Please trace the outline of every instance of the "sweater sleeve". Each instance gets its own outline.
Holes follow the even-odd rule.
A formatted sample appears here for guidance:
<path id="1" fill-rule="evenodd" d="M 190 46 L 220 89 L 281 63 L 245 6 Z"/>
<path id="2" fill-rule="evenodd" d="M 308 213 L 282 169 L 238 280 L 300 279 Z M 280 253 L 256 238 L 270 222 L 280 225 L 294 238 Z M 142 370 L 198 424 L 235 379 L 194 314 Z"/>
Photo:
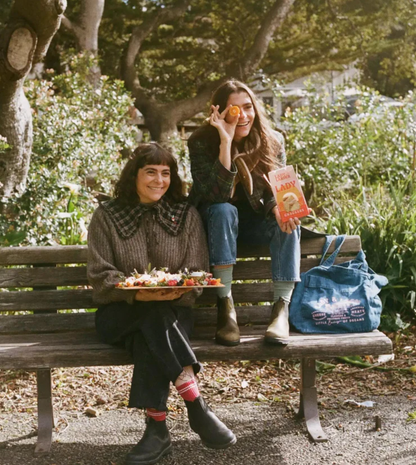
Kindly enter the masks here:
<path id="1" fill-rule="evenodd" d="M 197 210 L 192 206 L 189 211 L 184 233 L 187 239 L 186 250 L 182 264 L 182 269 L 186 268 L 191 271 L 198 271 L 200 270 L 209 271 L 209 266 L 208 250 L 205 233 L 201 219 Z M 185 306 L 192 306 L 194 303 L 196 298 L 202 294 L 202 289 L 193 289 L 192 291 L 185 294 L 180 298 L 173 302 L 174 305 Z"/>
<path id="2" fill-rule="evenodd" d="M 89 227 L 88 238 L 88 256 L 87 271 L 88 279 L 93 289 L 94 301 L 98 304 L 104 304 L 116 301 L 126 301 L 131 304 L 134 302 L 134 292 L 128 292 L 115 288 L 116 284 L 124 279 L 123 273 L 116 268 L 112 244 L 111 230 L 108 219 L 103 209 L 100 206 L 94 213 Z"/>
<path id="3" fill-rule="evenodd" d="M 216 203 L 222 203 L 227 202 L 230 198 L 235 178 L 237 174 L 237 169 L 233 163 L 231 167 L 231 171 L 224 167 L 217 157 L 211 157 L 209 151 L 207 143 L 200 139 L 191 138 L 188 142 L 189 151 L 191 166 L 191 170 L 193 181 L 193 188 L 201 200 Z"/>

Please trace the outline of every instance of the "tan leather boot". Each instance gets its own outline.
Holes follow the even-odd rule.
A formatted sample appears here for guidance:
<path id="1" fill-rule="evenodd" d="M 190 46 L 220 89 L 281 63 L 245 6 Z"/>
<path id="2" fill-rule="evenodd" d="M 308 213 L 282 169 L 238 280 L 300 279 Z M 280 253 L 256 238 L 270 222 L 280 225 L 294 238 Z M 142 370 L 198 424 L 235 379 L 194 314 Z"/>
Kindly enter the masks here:
<path id="1" fill-rule="evenodd" d="M 226 346 L 234 346 L 240 344 L 240 334 L 237 322 L 237 317 L 232 297 L 230 294 L 229 296 L 221 298 L 222 297 L 217 297 L 217 305 L 218 309 L 217 318 L 217 330 L 215 338 L 217 343 Z"/>
<path id="2" fill-rule="evenodd" d="M 265 335 L 265 341 L 268 343 L 277 344 L 281 344 L 285 345 L 289 343 L 289 303 L 281 298 L 276 302 L 274 303 L 271 314 L 271 319 Z"/>

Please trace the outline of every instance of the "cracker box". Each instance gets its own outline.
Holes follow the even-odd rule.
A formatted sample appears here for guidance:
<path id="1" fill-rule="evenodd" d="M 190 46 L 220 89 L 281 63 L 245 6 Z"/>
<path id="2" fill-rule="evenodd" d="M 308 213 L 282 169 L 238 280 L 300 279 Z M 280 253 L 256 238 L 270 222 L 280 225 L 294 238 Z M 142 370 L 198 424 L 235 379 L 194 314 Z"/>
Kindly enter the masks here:
<path id="1" fill-rule="evenodd" d="M 283 168 L 272 171 L 268 173 L 272 190 L 283 222 L 287 222 L 291 218 L 300 218 L 308 215 L 310 213 L 297 176 L 293 167 L 289 165 Z"/>

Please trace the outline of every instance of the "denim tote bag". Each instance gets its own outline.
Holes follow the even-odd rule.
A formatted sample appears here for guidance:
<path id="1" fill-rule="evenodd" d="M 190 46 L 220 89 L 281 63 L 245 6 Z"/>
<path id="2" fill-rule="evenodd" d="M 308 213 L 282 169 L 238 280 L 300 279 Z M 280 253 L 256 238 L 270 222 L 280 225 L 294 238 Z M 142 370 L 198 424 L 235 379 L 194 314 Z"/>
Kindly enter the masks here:
<path id="1" fill-rule="evenodd" d="M 323 250 L 320 265 L 301 274 L 301 282 L 297 283 L 292 298 L 289 317 L 291 325 L 298 331 L 302 333 L 333 333 L 366 332 L 372 331 L 379 326 L 382 307 L 381 301 L 378 295 L 382 287 L 388 283 L 387 278 L 377 274 L 368 267 L 364 252 L 360 251 L 354 260 L 339 264 L 333 264 L 345 240 L 345 235 L 341 236 L 327 236 Z M 329 258 L 325 259 L 325 255 L 335 238 L 335 250 Z"/>

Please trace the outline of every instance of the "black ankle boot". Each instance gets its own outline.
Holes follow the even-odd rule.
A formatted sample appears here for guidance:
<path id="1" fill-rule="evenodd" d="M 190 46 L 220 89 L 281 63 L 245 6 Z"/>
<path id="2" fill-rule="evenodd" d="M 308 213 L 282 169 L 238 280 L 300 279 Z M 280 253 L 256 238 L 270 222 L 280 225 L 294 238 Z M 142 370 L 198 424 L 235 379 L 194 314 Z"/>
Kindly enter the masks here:
<path id="1" fill-rule="evenodd" d="M 202 397 L 198 396 L 193 402 L 185 401 L 188 412 L 188 416 L 191 429 L 199 435 L 204 445 L 207 447 L 215 449 L 224 449 L 236 443 L 236 438 L 232 431 L 229 429 L 221 422 L 207 405 Z"/>
<path id="2" fill-rule="evenodd" d="M 152 465 L 159 461 L 162 457 L 170 452 L 172 447 L 169 432 L 167 428 L 166 421 L 156 421 L 149 417 L 146 420 L 147 425 L 143 436 L 136 446 L 127 454 L 125 465 Z"/>

